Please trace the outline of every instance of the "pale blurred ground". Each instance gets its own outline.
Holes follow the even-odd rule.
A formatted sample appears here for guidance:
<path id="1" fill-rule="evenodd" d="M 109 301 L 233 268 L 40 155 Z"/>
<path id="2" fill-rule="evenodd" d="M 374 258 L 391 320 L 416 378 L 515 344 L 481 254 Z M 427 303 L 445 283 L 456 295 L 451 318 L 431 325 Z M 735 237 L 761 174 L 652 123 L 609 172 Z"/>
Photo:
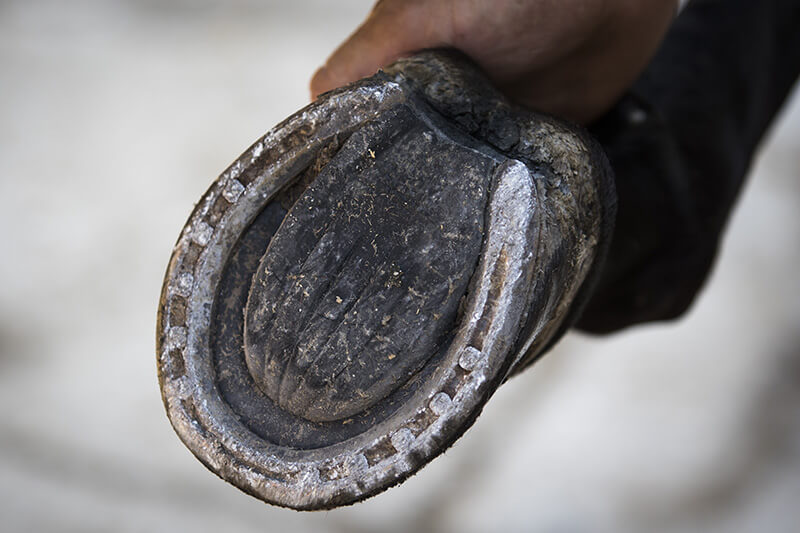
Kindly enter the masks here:
<path id="1" fill-rule="evenodd" d="M 572 335 L 532 370 L 501 388 L 475 426 L 455 447 L 407 482 L 357 507 L 305 515 L 267 506 L 215 478 L 182 446 L 167 422 L 157 386 L 154 349 L 155 316 L 161 280 L 172 245 L 193 204 L 215 176 L 264 131 L 307 102 L 306 80 L 338 41 L 363 17 L 371 2 L 231 0 L 110 2 L 17 0 L 0 2 L 0 406 L 0 531 L 185 531 L 206 532 L 323 531 L 796 532 L 800 523 L 800 171 L 800 102 L 796 101 L 766 145 L 731 224 L 715 273 L 695 308 L 678 323 L 643 328 L 601 340 Z"/>

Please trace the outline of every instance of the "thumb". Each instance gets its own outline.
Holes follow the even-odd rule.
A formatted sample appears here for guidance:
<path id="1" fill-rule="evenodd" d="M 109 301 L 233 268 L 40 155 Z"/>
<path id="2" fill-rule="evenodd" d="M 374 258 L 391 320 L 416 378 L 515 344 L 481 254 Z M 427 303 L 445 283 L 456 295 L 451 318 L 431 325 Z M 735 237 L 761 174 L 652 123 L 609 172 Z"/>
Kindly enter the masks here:
<path id="1" fill-rule="evenodd" d="M 440 2 L 431 2 L 408 0 L 387 0 L 378 2 L 362 25 L 336 49 L 323 66 L 316 71 L 311 80 L 310 87 L 312 99 L 320 94 L 372 74 L 382 67 L 401 57 L 422 49 L 447 45 L 449 28 L 448 18 L 436 20 L 436 7 Z"/>

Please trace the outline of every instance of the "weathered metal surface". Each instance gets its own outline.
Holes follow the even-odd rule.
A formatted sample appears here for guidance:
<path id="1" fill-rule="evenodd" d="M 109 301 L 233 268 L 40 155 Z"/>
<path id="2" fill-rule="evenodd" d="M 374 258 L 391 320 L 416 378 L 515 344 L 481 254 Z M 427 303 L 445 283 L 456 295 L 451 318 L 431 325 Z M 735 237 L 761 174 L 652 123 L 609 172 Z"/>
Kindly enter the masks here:
<path id="1" fill-rule="evenodd" d="M 470 65 L 455 55 L 430 52 L 399 62 L 382 73 L 326 95 L 277 126 L 243 154 L 211 187 L 194 210 L 176 245 L 164 282 L 158 324 L 158 367 L 163 396 L 170 420 L 184 443 L 214 472 L 247 492 L 268 502 L 300 509 L 328 508 L 356 502 L 403 480 L 440 453 L 468 428 L 498 384 L 542 353 L 571 322 L 613 225 L 613 186 L 602 153 L 584 133 L 557 120 L 520 110 L 506 103 Z"/>

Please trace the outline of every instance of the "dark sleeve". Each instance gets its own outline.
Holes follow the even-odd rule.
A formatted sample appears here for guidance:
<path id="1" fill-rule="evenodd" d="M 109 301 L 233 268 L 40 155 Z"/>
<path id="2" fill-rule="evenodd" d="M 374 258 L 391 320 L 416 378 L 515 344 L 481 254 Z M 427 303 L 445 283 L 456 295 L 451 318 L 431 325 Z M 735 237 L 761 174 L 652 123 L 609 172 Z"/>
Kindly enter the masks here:
<path id="1" fill-rule="evenodd" d="M 616 177 L 618 213 L 610 251 L 595 289 L 577 325 L 582 330 L 599 333 L 614 331 L 634 324 L 675 318 L 687 310 L 708 276 L 727 220 L 760 141 L 789 93 L 800 70 L 800 0 L 694 0 L 678 16 L 652 63 L 626 97 L 590 129 L 605 148 Z"/>

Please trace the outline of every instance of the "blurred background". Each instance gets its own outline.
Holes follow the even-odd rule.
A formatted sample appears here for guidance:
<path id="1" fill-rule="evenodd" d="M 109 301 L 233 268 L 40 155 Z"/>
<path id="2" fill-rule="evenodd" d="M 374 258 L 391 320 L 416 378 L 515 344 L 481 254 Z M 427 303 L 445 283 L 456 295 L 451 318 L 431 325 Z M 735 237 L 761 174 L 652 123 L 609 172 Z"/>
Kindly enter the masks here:
<path id="1" fill-rule="evenodd" d="M 299 513 L 265 505 L 217 479 L 182 446 L 166 419 L 157 384 L 154 345 L 155 317 L 161 283 L 172 246 L 195 200 L 234 158 L 269 128 L 308 102 L 307 83 L 315 68 L 367 13 L 372 1 L 163 0 L 119 1 L 1 0 L 0 5 L 0 461 L 0 514 L 2 531 L 227 531 L 375 531 L 720 532 L 795 531 L 800 521 L 800 129 L 800 100 L 795 98 L 766 141 L 730 225 L 714 274 L 691 312 L 677 322 L 639 328 L 603 339 L 571 334 L 537 366 L 499 389 L 474 427 L 453 448 L 404 484 L 357 506 L 328 512 Z"/>

